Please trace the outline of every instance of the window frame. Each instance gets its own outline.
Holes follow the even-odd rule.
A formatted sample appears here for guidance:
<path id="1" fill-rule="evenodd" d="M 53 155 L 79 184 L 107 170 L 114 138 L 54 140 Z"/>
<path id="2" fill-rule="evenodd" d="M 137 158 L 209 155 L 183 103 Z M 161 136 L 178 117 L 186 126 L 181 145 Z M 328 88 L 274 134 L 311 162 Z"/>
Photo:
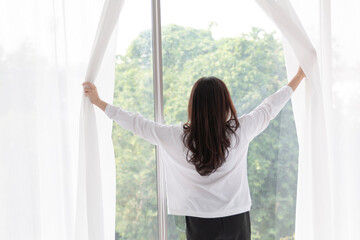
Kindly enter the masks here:
<path id="1" fill-rule="evenodd" d="M 151 0 L 151 7 L 152 29 L 152 51 L 153 67 L 154 111 L 154 121 L 160 123 L 164 124 L 164 115 L 163 92 L 163 84 L 162 61 L 162 52 L 161 29 L 161 21 L 160 0 Z M 159 146 L 155 146 L 156 157 L 156 170 L 157 200 L 158 222 L 158 240 L 168 240 L 167 233 L 167 204 L 165 184 L 164 173 L 164 168 L 162 162 L 160 161 L 161 157 L 161 153 Z"/>

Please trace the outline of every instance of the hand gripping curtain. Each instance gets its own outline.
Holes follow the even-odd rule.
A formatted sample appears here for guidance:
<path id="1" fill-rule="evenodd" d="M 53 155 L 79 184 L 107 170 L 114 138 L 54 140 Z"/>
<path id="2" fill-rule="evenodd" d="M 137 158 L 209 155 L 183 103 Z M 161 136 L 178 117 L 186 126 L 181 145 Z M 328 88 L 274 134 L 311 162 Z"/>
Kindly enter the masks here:
<path id="1" fill-rule="evenodd" d="M 295 235 L 297 240 L 319 240 L 332 239 L 331 231 L 332 227 L 331 222 L 331 200 L 329 170 L 329 145 L 331 142 L 328 137 L 326 124 L 329 124 L 329 120 L 325 118 L 326 113 L 322 88 L 320 84 L 320 71 L 318 61 L 317 54 L 292 6 L 288 0 L 255 0 L 265 12 L 275 23 L 281 31 L 284 38 L 285 56 L 288 76 L 292 77 L 300 64 L 308 78 L 300 86 L 292 99 L 294 107 L 294 113 L 299 145 L 298 187 L 297 192 L 296 220 Z"/>
<path id="2" fill-rule="evenodd" d="M 94 108 L 88 98 L 83 95 L 82 100 L 80 116 L 79 149 L 78 179 L 77 190 L 76 212 L 75 225 L 75 240 L 103 240 L 107 236 L 113 236 L 115 232 L 109 233 L 105 233 L 104 226 L 104 204 L 102 184 L 102 179 L 100 165 L 101 158 L 99 154 L 99 150 L 97 128 Z M 106 0 L 104 4 L 90 57 L 86 73 L 85 81 L 94 82 L 98 73 L 107 46 L 118 19 L 120 13 L 123 6 L 124 0 Z"/>

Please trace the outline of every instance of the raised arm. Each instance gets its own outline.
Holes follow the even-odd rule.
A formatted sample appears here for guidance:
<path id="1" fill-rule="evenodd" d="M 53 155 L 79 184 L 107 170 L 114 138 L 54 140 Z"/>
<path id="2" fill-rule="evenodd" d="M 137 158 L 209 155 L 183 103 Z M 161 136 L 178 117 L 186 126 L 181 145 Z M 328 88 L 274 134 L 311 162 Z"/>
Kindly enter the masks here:
<path id="1" fill-rule="evenodd" d="M 248 114 L 245 114 L 238 118 L 242 126 L 241 128 L 245 135 L 248 140 L 250 141 L 259 134 L 266 129 L 272 119 L 274 119 L 291 97 L 294 91 L 305 76 L 301 68 L 299 66 L 299 71 L 289 83 L 281 88 L 275 93 L 268 97 L 258 106 Z"/>
<path id="2" fill-rule="evenodd" d="M 174 135 L 175 128 L 174 125 L 170 125 L 160 124 L 148 119 L 144 118 L 141 114 L 128 111 L 124 110 L 121 108 L 105 102 L 100 99 L 97 92 L 96 86 L 94 84 L 87 82 L 83 83 L 85 95 L 88 96 L 91 102 L 98 107 L 103 110 L 108 117 L 118 123 L 122 127 L 127 130 L 128 130 L 141 137 L 147 141 L 155 145 L 161 145 L 166 147 L 171 148 L 171 144 L 173 139 L 171 139 Z"/>
<path id="3" fill-rule="evenodd" d="M 124 110 L 120 107 L 107 104 L 105 111 L 105 113 L 108 117 L 116 122 L 123 128 L 130 131 L 146 140 L 147 141 L 155 145 L 159 145 L 169 147 L 168 145 L 171 145 L 172 139 L 175 130 L 173 125 L 169 125 L 161 124 L 151 120 L 144 118 L 141 114 L 128 111 Z"/>

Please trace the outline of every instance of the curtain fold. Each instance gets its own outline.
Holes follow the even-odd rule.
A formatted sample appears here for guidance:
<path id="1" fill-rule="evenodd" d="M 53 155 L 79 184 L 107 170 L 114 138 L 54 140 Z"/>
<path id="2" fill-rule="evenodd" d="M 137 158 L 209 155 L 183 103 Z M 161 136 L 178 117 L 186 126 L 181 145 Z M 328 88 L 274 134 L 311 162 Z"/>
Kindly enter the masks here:
<path id="1" fill-rule="evenodd" d="M 297 194 L 295 239 L 332 239 L 332 233 L 328 230 L 333 228 L 331 215 L 332 205 L 329 160 L 329 141 L 327 131 L 327 125 L 330 124 L 325 115 L 325 105 L 323 95 L 323 88 L 320 81 L 320 72 L 317 53 L 292 6 L 289 1 L 285 0 L 276 1 L 260 0 L 256 1 L 275 23 L 283 34 L 287 73 L 290 81 L 300 64 L 307 77 L 300 85 L 292 99 L 299 146 L 298 185 Z"/>
<path id="2" fill-rule="evenodd" d="M 96 32 L 96 27 L 107 25 L 106 18 L 99 24 L 102 7 L 105 1 L 91 0 L 81 0 L 77 1 L 63 0 L 48 1 L 44 0 L 31 0 L 18 2 L 0 1 L 0 191 L 0 239 L 15 240 L 21 239 L 34 240 L 55 240 L 74 239 L 76 231 L 80 240 L 87 239 L 84 232 L 89 230 L 95 237 L 102 235 L 97 239 L 113 239 L 115 230 L 115 164 L 111 138 L 112 124 L 100 109 L 81 109 L 89 114 L 91 110 L 93 114 L 80 123 L 83 130 L 98 122 L 97 129 L 98 145 L 88 140 L 81 142 L 88 148 L 92 143 L 101 159 L 93 164 L 79 151 L 79 110 L 86 100 L 82 95 L 83 89 L 81 83 L 90 78 L 94 81 L 95 76 L 102 80 L 97 83 L 100 95 L 106 102 L 112 102 L 115 73 L 115 34 L 110 39 L 107 47 L 99 43 L 92 45 L 94 38 L 101 39 L 98 35 L 104 32 Z M 121 10 L 122 1 L 106 1 L 106 9 L 114 8 L 114 3 Z M 100 190 L 90 203 L 86 203 L 87 197 L 94 195 L 92 184 Z M 95 224 L 95 221 L 102 221 L 93 230 L 88 228 L 88 223 Z M 92 129 L 86 137 L 94 138 L 96 130 Z M 87 213 L 87 209 L 82 206 L 99 206 Z M 78 166 L 79 155 L 83 156 L 83 165 Z M 75 226 L 75 216 L 84 222 Z M 93 176 L 102 178 L 97 182 L 91 182 Z M 94 218 L 87 222 L 87 217 L 93 217 L 99 214 L 99 219 Z M 83 198 L 77 199 L 78 194 L 83 193 Z M 93 48 L 92 60 L 88 59 Z M 86 173 L 90 178 L 84 180 Z M 101 58 L 104 64 L 100 68 Z M 95 56 L 93 52 L 102 53 Z M 90 70 L 86 71 L 88 65 Z"/>
<path id="3" fill-rule="evenodd" d="M 286 66 L 289 80 L 296 72 L 297 68 L 300 64 L 308 78 L 300 84 L 292 99 L 299 144 L 299 159 L 295 239 L 309 240 L 357 239 L 359 235 L 360 212 L 354 210 L 359 208 L 360 190 L 357 186 L 360 179 L 358 172 L 360 155 L 358 148 L 360 141 L 360 115 L 350 110 L 359 108 L 360 92 L 359 69 L 360 61 L 354 58 L 354 53 L 360 53 L 360 48 L 356 46 L 360 38 L 360 20 L 354 12 L 360 10 L 360 4 L 355 1 L 321 0 L 314 1 L 310 0 L 273 0 L 256 0 L 259 5 L 275 23 L 283 34 Z M 297 12 L 292 8 L 293 3 Z"/>
<path id="4" fill-rule="evenodd" d="M 104 179 L 102 175 L 101 164 L 102 157 L 99 152 L 98 129 L 93 105 L 83 93 L 80 117 L 79 142 L 79 153 L 78 176 L 75 228 L 75 239 L 92 239 L 96 240 L 107 239 L 114 235 L 115 229 L 110 227 L 105 235 L 105 223 L 104 215 L 114 215 L 115 209 L 115 194 L 104 196 L 103 187 L 114 186 L 112 182 L 103 183 Z M 107 47 L 115 27 L 124 2 L 120 0 L 106 0 L 104 4 L 87 69 L 85 79 L 88 82 L 94 82 L 97 76 Z M 113 48 L 113 59 L 115 59 L 115 53 Z M 114 226 L 114 223 L 109 222 L 110 226 Z M 110 66 L 114 67 L 114 62 Z M 107 81 L 106 78 L 101 81 Z"/>
<path id="5" fill-rule="evenodd" d="M 358 186 L 360 179 L 358 172 L 360 168 L 360 153 L 359 149 L 360 141 L 360 122 L 359 110 L 360 98 L 360 62 L 357 56 L 360 52 L 358 44 L 360 37 L 360 17 L 357 13 L 360 9 L 360 2 L 353 0 L 340 1 L 336 0 L 299 1 L 291 0 L 300 17 L 309 36 L 317 50 L 320 68 L 320 84 L 323 91 L 324 108 L 327 124 L 329 178 L 326 180 L 329 184 L 331 194 L 329 199 L 312 195 L 313 206 L 331 202 L 330 219 L 332 227 L 327 230 L 333 239 L 359 239 L 360 213 L 359 208 L 360 190 Z M 309 194 L 307 189 L 314 182 L 304 182 L 303 188 L 307 191 L 303 194 Z M 316 211 L 312 214 L 318 214 L 317 221 L 328 221 L 325 218 L 321 218 L 320 213 Z M 322 165 L 314 165 L 315 172 L 319 171 Z M 314 177 L 314 181 L 318 181 L 318 173 Z"/>

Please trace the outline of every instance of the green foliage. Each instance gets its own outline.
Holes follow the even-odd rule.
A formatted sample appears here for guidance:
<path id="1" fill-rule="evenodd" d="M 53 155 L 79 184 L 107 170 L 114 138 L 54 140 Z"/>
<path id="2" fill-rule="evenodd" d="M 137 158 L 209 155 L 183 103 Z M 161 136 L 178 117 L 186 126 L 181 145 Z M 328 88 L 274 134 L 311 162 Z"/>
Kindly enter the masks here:
<path id="1" fill-rule="evenodd" d="M 213 39 L 210 30 L 200 30 L 173 25 L 169 25 L 162 28 L 163 53 L 164 107 L 166 123 L 187 122 L 187 101 L 193 84 L 199 77 L 212 75 L 224 80 L 228 87 L 239 116 L 252 110 L 264 99 L 286 83 L 286 76 L 282 48 L 274 33 L 267 33 L 255 27 L 250 33 L 235 38 Z M 248 176 L 252 200 L 251 219 L 252 239 L 293 239 L 294 233 L 298 145 L 290 101 L 263 133 L 254 139 L 250 145 L 248 156 Z M 138 137 L 114 124 L 113 133 L 117 171 L 117 188 L 116 233 L 117 239 L 157 239 L 156 169 L 154 147 Z M 118 56 L 118 62 L 116 66 L 116 74 L 114 104 L 132 112 L 139 112 L 148 119 L 153 119 L 153 114 L 151 39 L 151 31 L 143 31 L 132 43 L 124 56 Z M 169 239 L 185 239 L 185 225 L 183 217 L 169 216 Z"/>

